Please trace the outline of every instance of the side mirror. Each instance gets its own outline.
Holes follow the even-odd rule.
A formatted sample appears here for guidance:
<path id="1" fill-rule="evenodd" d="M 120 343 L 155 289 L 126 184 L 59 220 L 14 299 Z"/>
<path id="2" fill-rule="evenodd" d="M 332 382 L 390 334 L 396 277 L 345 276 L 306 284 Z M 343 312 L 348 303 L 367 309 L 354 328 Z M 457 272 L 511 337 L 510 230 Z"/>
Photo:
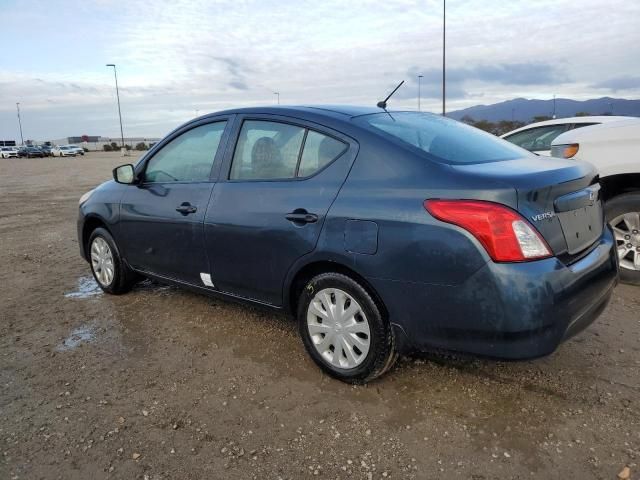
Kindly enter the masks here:
<path id="1" fill-rule="evenodd" d="M 116 167 L 113 171 L 113 176 L 114 180 L 118 183 L 125 184 L 132 184 L 136 182 L 134 166 L 131 164 L 126 164 Z"/>

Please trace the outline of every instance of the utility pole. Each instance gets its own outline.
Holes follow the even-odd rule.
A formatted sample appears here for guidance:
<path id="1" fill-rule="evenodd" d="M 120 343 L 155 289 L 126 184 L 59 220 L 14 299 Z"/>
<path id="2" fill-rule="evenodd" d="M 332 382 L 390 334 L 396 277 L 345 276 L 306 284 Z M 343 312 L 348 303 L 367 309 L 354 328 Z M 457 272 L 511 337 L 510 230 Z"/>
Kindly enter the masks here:
<path id="1" fill-rule="evenodd" d="M 442 60 L 443 64 L 442 65 L 442 116 L 446 116 L 446 52 L 446 0 L 443 0 L 443 29 Z"/>
<path id="2" fill-rule="evenodd" d="M 273 92 L 277 97 L 277 104 L 280 105 L 280 93 L 278 92 Z"/>
<path id="3" fill-rule="evenodd" d="M 21 146 L 24 146 L 23 132 L 22 129 L 20 111 L 20 106 L 19 108 L 20 103 L 18 102 L 16 102 L 17 111 L 17 115 L 19 124 L 20 135 L 21 141 Z"/>
<path id="4" fill-rule="evenodd" d="M 418 110 L 420 113 L 421 109 L 421 80 L 423 77 L 423 75 L 418 75 Z"/>
<path id="5" fill-rule="evenodd" d="M 553 97 L 553 110 L 552 119 L 556 119 L 556 94 L 554 94 Z"/>
<path id="6" fill-rule="evenodd" d="M 119 116 L 121 135 L 122 149 L 125 149 L 123 153 L 126 153 L 123 130 L 122 121 L 121 110 L 119 96 L 118 82 L 117 80 L 116 65 L 114 64 L 106 64 L 107 67 L 113 67 L 115 80 L 117 99 L 118 110 Z"/>

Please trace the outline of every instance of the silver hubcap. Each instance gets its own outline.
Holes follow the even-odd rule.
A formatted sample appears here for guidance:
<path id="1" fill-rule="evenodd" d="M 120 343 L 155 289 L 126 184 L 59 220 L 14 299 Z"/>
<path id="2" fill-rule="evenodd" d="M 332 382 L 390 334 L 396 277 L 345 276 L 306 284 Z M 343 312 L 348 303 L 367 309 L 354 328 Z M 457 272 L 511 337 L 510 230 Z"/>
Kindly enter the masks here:
<path id="1" fill-rule="evenodd" d="M 106 241 L 100 237 L 96 237 L 93 241 L 91 247 L 91 261 L 93 270 L 97 279 L 102 286 L 106 287 L 110 285 L 113 280 L 114 274 L 113 256 L 110 248 Z"/>
<path id="2" fill-rule="evenodd" d="M 640 271 L 640 212 L 629 212 L 615 218 L 609 223 L 613 228 L 621 267 L 632 270 Z"/>
<path id="3" fill-rule="evenodd" d="M 344 369 L 351 369 L 361 364 L 365 359 L 370 347 L 370 328 L 363 310 L 353 297 L 340 289 L 328 288 L 320 291 L 314 296 L 308 308 L 307 315 L 307 326 L 314 347 L 327 363 L 337 368 Z"/>

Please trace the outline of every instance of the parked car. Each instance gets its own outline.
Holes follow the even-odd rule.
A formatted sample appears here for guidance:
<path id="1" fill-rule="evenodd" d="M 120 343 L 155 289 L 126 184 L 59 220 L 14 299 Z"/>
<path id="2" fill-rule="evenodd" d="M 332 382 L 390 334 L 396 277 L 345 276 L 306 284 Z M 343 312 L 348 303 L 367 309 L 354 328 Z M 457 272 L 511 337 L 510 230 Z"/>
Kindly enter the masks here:
<path id="1" fill-rule="evenodd" d="M 536 122 L 504 134 L 500 137 L 539 155 L 548 156 L 552 156 L 550 151 L 552 141 L 559 135 L 568 131 L 589 126 L 626 120 L 630 117 L 618 116 L 584 116 L 580 117 L 575 117 L 556 119 L 540 122 Z"/>
<path id="2" fill-rule="evenodd" d="M 106 293 L 125 294 L 142 275 L 206 294 L 293 313 L 297 317 L 300 335 L 310 356 L 326 373 L 347 382 L 365 382 L 382 374 L 392 366 L 397 354 L 418 350 L 446 349 L 510 359 L 525 359 L 550 354 L 562 342 L 588 326 L 606 308 L 619 274 L 613 234 L 604 221 L 596 170 L 585 162 L 542 158 L 473 127 L 433 114 L 346 107 L 281 107 L 238 109 L 207 115 L 180 126 L 143 155 L 136 165 L 126 164 L 113 170 L 114 178 L 80 197 L 78 235 L 81 254 L 88 263 L 98 284 Z"/>
<path id="3" fill-rule="evenodd" d="M 22 147 L 18 147 L 17 152 L 18 150 L 18 157 L 26 157 L 27 155 L 27 147 L 25 146 L 20 146 Z"/>
<path id="4" fill-rule="evenodd" d="M 15 147 L 0 147 L 0 154 L 1 158 L 5 159 L 8 158 L 18 158 L 18 149 Z"/>
<path id="5" fill-rule="evenodd" d="M 564 133 L 555 138 L 551 147 L 551 152 L 554 157 L 571 159 L 588 162 L 597 168 L 599 172 L 606 217 L 614 231 L 621 270 L 621 280 L 631 284 L 640 285 L 640 118 L 628 118 L 622 121 L 606 123 Z"/>
<path id="6" fill-rule="evenodd" d="M 19 156 L 23 156 L 29 158 L 34 158 L 38 157 L 41 158 L 45 156 L 45 155 L 39 148 L 32 146 L 31 146 L 24 147 L 24 150 L 19 150 Z"/>
<path id="7" fill-rule="evenodd" d="M 81 155 L 84 156 L 85 152 L 83 148 L 76 145 L 70 144 L 65 146 L 75 151 L 77 155 Z"/>
<path id="8" fill-rule="evenodd" d="M 66 156 L 76 156 L 77 154 L 76 150 L 69 148 L 71 147 L 65 146 L 54 146 L 52 149 L 52 156 L 57 156 L 61 157 Z"/>
<path id="9" fill-rule="evenodd" d="M 52 147 L 49 145 L 42 145 L 38 147 L 40 148 L 40 149 L 45 155 L 46 156 L 53 156 L 52 151 Z"/>

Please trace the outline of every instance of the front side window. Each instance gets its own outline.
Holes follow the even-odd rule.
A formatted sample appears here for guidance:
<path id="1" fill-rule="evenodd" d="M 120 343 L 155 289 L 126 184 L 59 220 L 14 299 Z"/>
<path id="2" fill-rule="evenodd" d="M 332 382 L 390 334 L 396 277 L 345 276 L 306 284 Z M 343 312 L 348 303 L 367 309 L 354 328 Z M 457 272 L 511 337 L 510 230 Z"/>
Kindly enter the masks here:
<path id="1" fill-rule="evenodd" d="M 418 148 L 431 155 L 437 161 L 448 164 L 468 164 L 492 162 L 521 158 L 530 154 L 521 149 L 490 134 L 478 129 L 450 119 L 431 114 L 412 112 L 392 112 L 365 115 L 355 118 L 356 123 L 370 127 L 385 135 L 390 136 Z"/>
<path id="2" fill-rule="evenodd" d="M 199 182 L 208 181 L 217 151 L 226 125 L 226 121 L 222 121 L 204 125 L 191 129 L 172 140 L 153 156 L 147 164 L 144 177 L 146 182 Z"/>
<path id="3" fill-rule="evenodd" d="M 504 139 L 530 151 L 543 151 L 550 150 L 552 141 L 558 136 L 566 131 L 569 126 L 566 124 L 560 124 L 533 128 L 513 134 Z"/>
<path id="4" fill-rule="evenodd" d="M 297 177 L 306 177 L 312 175 L 330 163 L 344 152 L 348 146 L 342 142 L 323 134 L 297 126 L 277 122 L 248 120 L 243 123 L 234 154 L 230 176 L 231 180 L 262 180 L 289 179 Z"/>

